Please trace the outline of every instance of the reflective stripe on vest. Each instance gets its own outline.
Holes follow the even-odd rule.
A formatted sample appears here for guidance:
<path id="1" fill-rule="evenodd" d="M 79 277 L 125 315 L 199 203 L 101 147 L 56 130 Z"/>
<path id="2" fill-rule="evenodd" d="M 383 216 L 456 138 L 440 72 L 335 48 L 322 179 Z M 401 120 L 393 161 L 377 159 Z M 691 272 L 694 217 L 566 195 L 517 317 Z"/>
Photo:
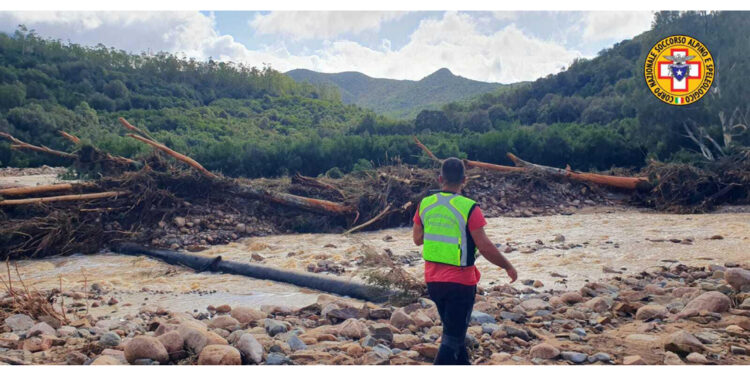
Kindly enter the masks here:
<path id="1" fill-rule="evenodd" d="M 420 203 L 420 217 L 425 229 L 424 238 L 425 242 L 423 252 L 423 257 L 427 260 L 459 266 L 468 266 L 468 244 L 466 228 L 469 211 L 474 201 L 456 194 L 438 193 L 427 197 Z M 426 217 L 429 212 L 439 207 L 447 209 L 452 215 L 451 219 L 458 228 L 452 227 L 445 229 L 443 234 L 439 233 L 441 230 L 440 226 L 430 224 Z M 463 214 L 451 201 L 456 198 L 467 201 L 459 206 L 469 205 Z M 442 246 L 436 244 L 455 245 L 456 254 L 455 259 L 450 252 L 451 246 Z M 456 229 L 459 229 L 455 235 L 449 235 L 456 232 Z M 434 245 L 429 243 L 429 241 L 437 243 Z"/>

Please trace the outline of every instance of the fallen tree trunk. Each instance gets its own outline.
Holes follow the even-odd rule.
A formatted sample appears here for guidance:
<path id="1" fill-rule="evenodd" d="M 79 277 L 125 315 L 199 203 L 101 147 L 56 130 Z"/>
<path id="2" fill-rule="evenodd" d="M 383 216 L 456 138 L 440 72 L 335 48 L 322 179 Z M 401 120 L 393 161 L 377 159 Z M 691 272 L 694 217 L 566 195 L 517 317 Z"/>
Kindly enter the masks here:
<path id="1" fill-rule="evenodd" d="M 346 198 L 345 194 L 339 189 L 332 185 L 318 180 L 314 178 L 303 176 L 298 173 L 290 179 L 293 184 L 297 184 L 330 190 L 335 192 L 342 198 Z"/>
<path id="2" fill-rule="evenodd" d="M 356 282 L 310 273 L 286 270 L 270 267 L 224 260 L 220 257 L 204 257 L 162 249 L 149 248 L 132 243 L 121 243 L 113 245 L 112 252 L 128 255 L 142 255 L 152 257 L 174 265 L 189 267 L 199 272 L 219 272 L 246 276 L 254 278 L 289 283 L 297 286 L 374 302 L 387 302 L 390 293 L 386 290 Z"/>
<path id="3" fill-rule="evenodd" d="M 12 188 L 0 189 L 0 196 L 10 196 L 43 193 L 66 190 L 71 190 L 74 186 L 71 184 L 56 184 L 54 185 L 48 185 L 28 187 L 18 187 Z"/>
<path id="4" fill-rule="evenodd" d="M 127 191 L 115 191 L 111 192 L 107 192 L 83 194 L 68 195 L 36 198 L 31 198 L 12 200 L 6 200 L 0 201 L 0 206 L 21 205 L 39 203 L 46 203 L 64 201 L 73 201 L 90 200 L 108 198 L 115 198 L 129 194 Z"/>
<path id="5" fill-rule="evenodd" d="M 4 132 L 0 132 L 0 137 L 8 139 L 11 143 L 11 149 L 26 149 L 49 154 L 68 159 L 76 159 L 79 157 L 74 154 L 56 150 L 51 149 L 45 146 L 37 146 L 21 141 L 9 134 Z"/>
<path id="6" fill-rule="evenodd" d="M 317 199 L 298 196 L 290 194 L 266 190 L 242 184 L 235 184 L 232 188 L 236 193 L 292 207 L 320 213 L 342 215 L 356 212 L 354 207 L 324 200 Z M 195 169 L 209 178 L 218 180 L 221 178 L 206 169 L 199 163 L 193 159 L 187 156 L 177 152 L 162 144 L 131 133 L 128 136 L 145 143 L 166 153 L 176 159 Z"/>
<path id="7" fill-rule="evenodd" d="M 648 190 L 651 186 L 647 179 L 642 177 L 635 177 L 613 176 L 590 173 L 572 171 L 569 166 L 565 169 L 563 169 L 531 163 L 523 160 L 511 153 L 506 154 L 517 166 L 531 170 L 535 170 L 554 175 L 558 175 L 580 181 L 590 182 L 606 186 L 631 190 L 636 190 L 643 191 Z"/>

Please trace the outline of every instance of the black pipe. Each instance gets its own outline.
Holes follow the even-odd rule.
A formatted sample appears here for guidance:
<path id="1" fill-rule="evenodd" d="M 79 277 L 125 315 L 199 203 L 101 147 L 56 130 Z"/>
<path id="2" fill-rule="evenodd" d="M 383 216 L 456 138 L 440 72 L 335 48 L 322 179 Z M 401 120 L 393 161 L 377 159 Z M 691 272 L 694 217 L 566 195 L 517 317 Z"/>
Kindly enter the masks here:
<path id="1" fill-rule="evenodd" d="M 241 275 L 256 278 L 288 283 L 298 286 L 379 303 L 387 301 L 390 294 L 387 290 L 364 284 L 316 274 L 285 270 L 267 266 L 263 266 L 224 260 L 219 256 L 210 258 L 163 249 L 150 248 L 133 243 L 119 243 L 112 246 L 112 252 L 128 255 L 144 255 L 159 259 L 170 264 L 188 267 L 200 272 L 210 271 Z"/>

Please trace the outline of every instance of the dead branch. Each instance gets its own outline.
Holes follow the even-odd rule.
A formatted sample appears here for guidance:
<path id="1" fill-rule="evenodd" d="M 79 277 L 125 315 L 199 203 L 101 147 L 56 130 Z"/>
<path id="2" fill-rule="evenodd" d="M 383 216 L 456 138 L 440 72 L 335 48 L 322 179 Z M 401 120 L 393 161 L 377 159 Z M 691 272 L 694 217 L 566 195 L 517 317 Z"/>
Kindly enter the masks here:
<path id="1" fill-rule="evenodd" d="M 118 120 L 127 130 L 134 132 L 138 134 L 147 139 L 154 141 L 154 139 L 148 134 L 144 131 L 136 127 L 131 124 L 125 119 L 123 117 L 119 117 Z"/>
<path id="2" fill-rule="evenodd" d="M 59 133 L 61 136 L 75 144 L 80 144 L 81 142 L 80 138 L 77 137 L 64 131 L 60 130 Z"/>
<path id="3" fill-rule="evenodd" d="M 440 161 L 425 145 L 420 142 L 416 136 L 413 137 L 413 138 L 418 147 L 424 151 L 430 158 L 436 161 Z"/>
<path id="4" fill-rule="evenodd" d="M 350 234 L 354 232 L 358 231 L 378 221 L 382 218 L 389 213 L 392 207 L 392 204 L 388 204 L 384 210 L 374 217 L 366 222 L 361 224 L 346 231 L 342 234 Z"/>
<path id="5" fill-rule="evenodd" d="M 301 174 L 297 173 L 292 177 L 291 182 L 293 183 L 320 188 L 334 191 L 342 198 L 346 198 L 345 194 L 341 190 L 336 187 L 332 185 L 311 177 L 302 176 Z"/>
<path id="6" fill-rule="evenodd" d="M 482 162 L 469 160 L 463 160 L 464 164 L 468 167 L 473 167 L 485 169 L 502 172 L 522 172 L 526 170 L 524 168 L 509 166 L 500 165 Z"/>
<path id="7" fill-rule="evenodd" d="M 45 146 L 37 146 L 21 141 L 9 134 L 4 132 L 0 132 L 0 136 L 7 139 L 12 142 L 11 149 L 26 149 L 35 151 L 45 153 L 51 154 L 60 157 L 70 159 L 76 159 L 79 157 L 74 154 L 56 150 L 51 149 Z"/>
<path id="8" fill-rule="evenodd" d="M 206 169 L 199 163 L 193 159 L 187 156 L 177 152 L 162 144 L 132 133 L 127 135 L 146 144 L 147 144 L 159 150 L 163 151 L 171 156 L 176 159 L 184 163 L 197 170 L 204 175 L 210 178 L 215 179 L 220 178 Z M 125 121 L 124 119 L 121 120 Z"/>
<path id="9" fill-rule="evenodd" d="M 69 190 L 73 188 L 73 184 L 56 184 L 52 185 L 48 185 L 29 187 L 18 187 L 14 188 L 0 189 L 0 196 L 26 195 L 29 194 L 44 193 L 56 191 Z"/>
<path id="10" fill-rule="evenodd" d="M 341 204 L 324 200 L 317 199 L 298 196 L 290 194 L 261 189 L 243 184 L 239 184 L 233 188 L 238 194 L 245 195 L 255 198 L 269 201 L 293 207 L 326 214 L 337 214 L 341 215 L 354 213 L 355 209 L 351 206 Z"/>
<path id="11" fill-rule="evenodd" d="M 22 205 L 26 204 L 43 203 L 66 201 L 73 201 L 90 200 L 108 198 L 116 198 L 120 196 L 128 195 L 129 191 L 114 191 L 108 192 L 82 194 L 68 195 L 47 197 L 10 200 L 6 200 L 0 201 L 0 206 Z"/>

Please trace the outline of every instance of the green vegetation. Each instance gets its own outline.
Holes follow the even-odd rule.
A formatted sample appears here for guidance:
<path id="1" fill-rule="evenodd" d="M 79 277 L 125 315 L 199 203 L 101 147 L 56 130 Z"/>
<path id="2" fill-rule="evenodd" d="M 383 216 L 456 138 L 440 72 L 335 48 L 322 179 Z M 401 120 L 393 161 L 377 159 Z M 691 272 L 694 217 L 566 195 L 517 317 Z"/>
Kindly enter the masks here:
<path id="1" fill-rule="evenodd" d="M 427 109 L 439 109 L 440 106 L 451 102 L 468 100 L 482 94 L 501 91 L 510 86 L 500 84 L 476 81 L 454 75 L 447 68 L 442 68 L 418 81 L 373 78 L 359 72 L 321 73 L 303 69 L 296 69 L 285 73 L 298 82 L 304 82 L 313 84 L 319 87 L 337 88 L 340 92 L 343 103 L 353 104 L 370 109 L 379 114 L 398 119 L 412 119 L 421 111 Z"/>
<path id="2" fill-rule="evenodd" d="M 507 164 L 505 153 L 510 151 L 529 161 L 562 167 L 568 164 L 580 170 L 642 167 L 648 159 L 687 161 L 700 160 L 697 144 L 686 136 L 685 125 L 717 141 L 719 148 L 705 141 L 717 156 L 750 145 L 750 135 L 735 124 L 746 123 L 745 117 L 732 115 L 750 111 L 746 100 L 750 73 L 745 68 L 746 52 L 750 42 L 750 18 L 741 12 L 687 13 L 661 12 L 654 18 L 654 29 L 603 51 L 594 59 L 576 61 L 565 71 L 528 83 L 519 84 L 477 97 L 422 111 L 410 119 L 394 119 L 341 101 L 353 92 L 339 91 L 330 86 L 301 83 L 271 69 L 259 69 L 227 63 L 190 61 L 167 54 L 134 55 L 100 46 L 93 48 L 43 39 L 22 28 L 12 35 L 0 34 L 0 129 L 28 142 L 66 151 L 75 147 L 56 134 L 63 129 L 111 153 L 131 157 L 151 151 L 146 146 L 126 137 L 115 119 L 120 116 L 149 131 L 159 141 L 198 160 L 209 169 L 235 176 L 275 176 L 297 172 L 307 175 L 327 174 L 334 176 L 392 162 L 396 158 L 408 163 L 427 163 L 410 138 L 415 134 L 440 157 L 460 156 L 483 161 Z M 672 34 L 689 34 L 701 40 L 712 52 L 719 70 L 711 93 L 698 102 L 682 108 L 663 104 L 646 89 L 642 71 L 645 54 L 657 40 Z M 11 152 L 7 142 L 0 142 L 0 165 L 23 166 L 60 163 L 42 154 Z M 440 89 L 437 83 L 403 94 L 413 98 Z M 434 78 L 453 79 L 451 72 L 439 71 L 421 82 Z M 397 95 L 387 90 L 377 94 L 383 101 Z"/>

